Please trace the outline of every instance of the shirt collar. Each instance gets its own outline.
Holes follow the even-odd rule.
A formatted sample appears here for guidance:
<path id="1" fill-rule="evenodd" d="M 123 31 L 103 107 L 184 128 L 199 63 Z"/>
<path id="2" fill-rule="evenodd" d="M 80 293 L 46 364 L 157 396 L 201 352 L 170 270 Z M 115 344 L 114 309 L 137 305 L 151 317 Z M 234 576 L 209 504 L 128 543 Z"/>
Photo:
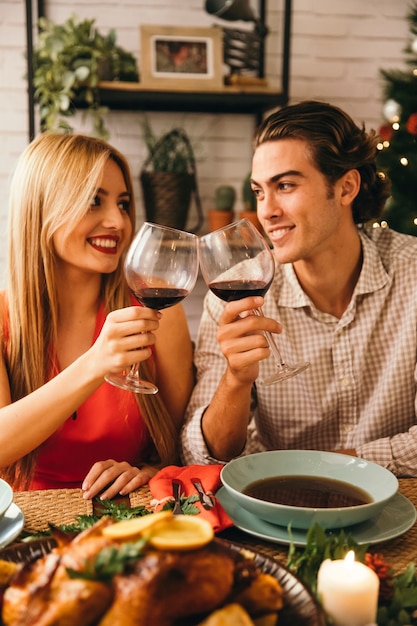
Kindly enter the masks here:
<path id="1" fill-rule="evenodd" d="M 359 230 L 359 234 L 361 241 L 363 256 L 363 263 L 360 275 L 353 294 L 352 300 L 361 295 L 377 291 L 385 287 L 392 280 L 385 268 L 382 261 L 377 247 L 375 243 L 363 230 Z M 302 289 L 300 285 L 292 264 L 281 264 L 283 280 L 279 296 L 279 304 L 291 308 L 298 308 L 307 306 L 312 307 L 312 302 Z"/>

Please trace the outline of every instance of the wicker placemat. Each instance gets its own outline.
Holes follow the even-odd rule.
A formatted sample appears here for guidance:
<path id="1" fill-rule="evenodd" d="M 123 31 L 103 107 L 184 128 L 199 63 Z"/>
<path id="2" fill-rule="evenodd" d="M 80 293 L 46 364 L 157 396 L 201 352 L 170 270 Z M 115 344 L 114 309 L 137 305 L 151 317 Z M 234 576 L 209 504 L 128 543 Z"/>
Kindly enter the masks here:
<path id="1" fill-rule="evenodd" d="M 47 529 L 49 523 L 60 525 L 73 523 L 79 515 L 93 515 L 93 501 L 83 499 L 83 491 L 79 489 L 63 489 L 61 490 L 50 490 L 15 492 L 14 501 L 23 511 L 25 519 L 24 530 L 30 533 L 34 533 L 38 531 Z M 149 507 L 151 495 L 147 487 L 131 494 L 128 500 L 131 507 L 144 506 Z"/>
<path id="2" fill-rule="evenodd" d="M 78 515 L 91 515 L 93 512 L 93 507 L 92 500 L 83 500 L 83 491 L 80 489 L 63 489 L 61 490 L 51 490 L 16 492 L 14 494 L 14 501 L 22 510 L 25 518 L 25 522 L 24 526 L 25 530 L 31 533 L 48 528 L 48 523 L 59 525 L 73 523 Z"/>
<path id="3" fill-rule="evenodd" d="M 93 505 L 91 501 L 83 499 L 83 491 L 76 489 L 69 490 L 51 490 L 14 493 L 14 502 L 22 509 L 25 517 L 25 530 L 31 533 L 48 528 L 48 522 L 56 524 L 70 524 L 80 515 L 91 515 L 93 511 Z M 384 556 L 386 561 L 391 564 L 397 572 L 403 571 L 412 562 L 417 564 L 417 523 L 412 528 L 401 536 L 381 544 L 377 544 L 371 548 L 375 552 L 381 552 Z M 272 543 L 247 534 L 235 528 L 230 528 L 221 535 L 252 550 L 261 552 L 285 564 L 288 554 L 288 546 Z M 400 479 L 400 492 L 417 507 L 417 479 Z M 143 487 L 129 496 L 130 506 L 144 506 L 150 509 L 151 495 L 148 487 Z"/>

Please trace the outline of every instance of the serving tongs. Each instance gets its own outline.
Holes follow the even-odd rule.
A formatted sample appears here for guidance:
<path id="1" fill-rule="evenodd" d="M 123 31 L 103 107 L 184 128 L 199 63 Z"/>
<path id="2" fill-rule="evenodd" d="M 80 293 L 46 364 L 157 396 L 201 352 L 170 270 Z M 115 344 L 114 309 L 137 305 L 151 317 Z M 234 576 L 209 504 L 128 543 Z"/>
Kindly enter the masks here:
<path id="1" fill-rule="evenodd" d="M 200 479 L 196 478 L 190 478 L 191 481 L 196 489 L 197 490 L 202 507 L 206 510 L 210 510 L 214 508 L 215 504 L 215 500 L 213 496 L 206 492 L 203 487 Z"/>

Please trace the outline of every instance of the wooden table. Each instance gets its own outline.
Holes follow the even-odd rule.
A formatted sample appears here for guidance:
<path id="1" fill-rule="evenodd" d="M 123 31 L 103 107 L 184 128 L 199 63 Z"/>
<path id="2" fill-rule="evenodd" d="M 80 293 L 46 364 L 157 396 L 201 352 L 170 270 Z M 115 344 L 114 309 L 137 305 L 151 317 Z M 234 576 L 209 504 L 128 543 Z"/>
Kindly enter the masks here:
<path id="1" fill-rule="evenodd" d="M 70 490 L 52 490 L 14 493 L 14 501 L 22 510 L 25 516 L 25 531 L 34 532 L 46 529 L 49 522 L 56 524 L 68 524 L 74 522 L 76 517 L 80 515 L 91 515 L 93 511 L 93 502 L 83 499 L 81 490 L 74 489 Z M 391 565 L 397 573 L 405 570 L 409 563 L 413 562 L 417 564 L 417 523 L 401 536 L 386 542 L 372 546 L 372 551 L 383 552 L 386 562 Z M 285 564 L 288 553 L 288 546 L 276 544 L 256 538 L 233 527 L 223 532 L 220 536 L 228 539 L 253 550 L 259 551 Z M 417 479 L 400 479 L 400 492 L 410 500 L 417 508 Z M 138 506 L 143 505 L 150 509 L 151 494 L 147 486 L 130 495 L 129 500 L 131 506 Z"/>

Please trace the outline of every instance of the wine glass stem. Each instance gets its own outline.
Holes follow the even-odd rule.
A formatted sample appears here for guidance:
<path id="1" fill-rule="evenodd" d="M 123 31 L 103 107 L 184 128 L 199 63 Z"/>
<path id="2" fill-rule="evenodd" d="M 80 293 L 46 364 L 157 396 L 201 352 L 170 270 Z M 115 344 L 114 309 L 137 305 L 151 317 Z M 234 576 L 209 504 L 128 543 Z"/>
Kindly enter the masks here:
<path id="1" fill-rule="evenodd" d="M 128 381 L 136 381 L 139 376 L 139 363 L 134 363 L 130 368 L 129 372 L 126 377 Z"/>
<path id="2" fill-rule="evenodd" d="M 265 330 L 264 334 L 266 338 L 271 351 L 276 361 L 277 366 L 281 369 L 284 369 L 286 366 L 283 360 L 277 345 L 271 333 Z M 262 309 L 258 308 L 253 310 L 254 314 L 258 316 L 264 316 Z"/>

